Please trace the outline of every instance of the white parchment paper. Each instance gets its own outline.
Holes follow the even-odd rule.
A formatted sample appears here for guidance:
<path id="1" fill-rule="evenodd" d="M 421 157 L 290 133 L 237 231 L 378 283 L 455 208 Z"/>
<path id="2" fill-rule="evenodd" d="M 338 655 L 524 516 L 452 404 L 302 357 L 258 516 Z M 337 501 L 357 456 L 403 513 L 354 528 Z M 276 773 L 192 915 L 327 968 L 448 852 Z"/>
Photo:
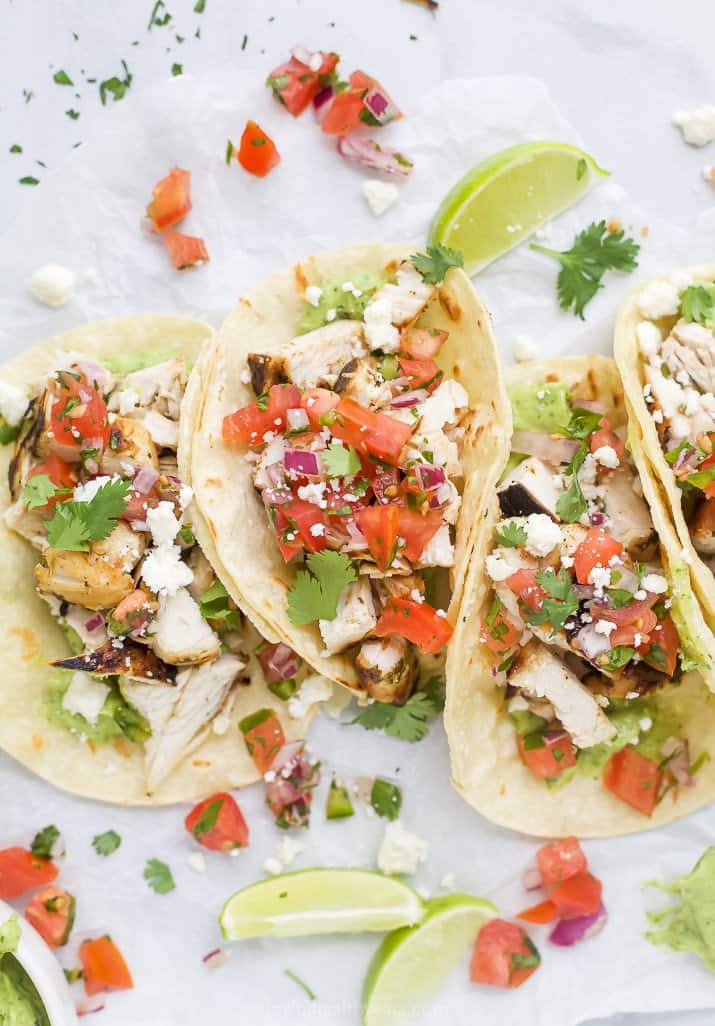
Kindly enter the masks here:
<path id="1" fill-rule="evenodd" d="M 384 140 L 408 152 L 417 165 L 398 205 L 378 220 L 370 215 L 361 192 L 362 170 L 344 163 L 313 124 L 311 112 L 296 121 L 277 108 L 254 75 L 213 78 L 182 77 L 126 100 L 111 111 L 104 134 L 79 150 L 24 199 L 13 225 L 0 242 L 0 356 L 4 359 L 45 336 L 83 321 L 141 311 L 176 311 L 219 322 L 243 290 L 266 274 L 319 248 L 371 240 L 423 240 L 431 217 L 446 188 L 478 160 L 507 145 L 533 138 L 581 142 L 537 80 L 516 77 L 447 81 L 426 96 L 408 118 L 388 129 Z M 123 949 L 135 976 L 136 991 L 110 996 L 101 1020 L 107 1026 L 212 1023 L 358 1024 L 361 979 L 378 939 L 370 936 L 242 943 L 219 971 L 206 971 L 200 958 L 220 943 L 215 917 L 229 892 L 259 877 L 282 834 L 270 821 L 259 786 L 244 793 L 240 801 L 251 827 L 251 846 L 236 859 L 207 853 L 208 873 L 201 875 L 188 868 L 187 855 L 196 848 L 182 827 L 186 809 L 127 810 L 81 801 L 58 793 L 0 755 L 0 838 L 3 844 L 27 843 L 35 830 L 53 821 L 61 828 L 68 848 L 61 881 L 79 897 L 75 940 L 108 930 Z M 566 1026 L 619 1012 L 685 1010 L 715 1005 L 713 980 L 693 957 L 662 954 L 645 942 L 643 880 L 686 872 L 715 835 L 712 815 L 707 810 L 665 830 L 585 845 L 594 871 L 603 879 L 610 922 L 602 935 L 570 951 L 554 948 L 535 930 L 544 965 L 522 990 L 507 993 L 467 983 L 466 961 L 424 1014 L 424 1023 Z M 414 882 L 438 895 L 444 874 L 455 874 L 457 889 L 488 896 L 510 915 L 532 900 L 521 888 L 520 872 L 533 856 L 535 842 L 490 826 L 450 790 L 447 745 L 439 724 L 421 744 L 408 745 L 318 716 L 310 740 L 326 771 L 310 829 L 299 835 L 307 848 L 294 865 L 374 865 L 384 823 L 361 809 L 349 822 L 323 822 L 324 797 L 331 770 L 348 780 L 363 774 L 385 774 L 403 783 L 403 822 L 430 842 L 430 855 Z M 611 180 L 553 225 L 552 245 L 566 249 L 577 230 L 596 218 L 617 219 L 643 243 L 639 272 L 627 279 L 614 274 L 588 310 L 587 325 L 558 310 L 555 300 L 556 264 L 522 246 L 484 272 L 476 283 L 492 309 L 505 360 L 518 333 L 533 336 L 542 352 L 609 350 L 612 313 L 617 300 L 640 277 L 712 256 L 713 222 L 694 239 L 644 212 Z M 205 237 L 212 263 L 193 272 L 175 273 L 159 241 L 146 236 L 138 226 L 152 186 L 174 163 L 191 170 L 194 210 L 181 229 Z M 222 161 L 228 137 L 237 142 L 247 117 L 256 118 L 276 138 L 284 161 L 266 180 L 256 180 Z M 81 276 L 76 298 L 62 310 L 50 311 L 33 302 L 24 284 L 34 268 L 51 260 L 67 264 Z M 143 863 L 154 856 L 170 863 L 178 888 L 166 897 L 152 893 L 142 879 Z M 94 855 L 91 836 L 111 828 L 123 835 L 122 847 L 107 860 Z M 286 967 L 304 977 L 318 996 L 313 1003 L 285 976 Z M 62 958 L 74 963 L 73 944 Z"/>

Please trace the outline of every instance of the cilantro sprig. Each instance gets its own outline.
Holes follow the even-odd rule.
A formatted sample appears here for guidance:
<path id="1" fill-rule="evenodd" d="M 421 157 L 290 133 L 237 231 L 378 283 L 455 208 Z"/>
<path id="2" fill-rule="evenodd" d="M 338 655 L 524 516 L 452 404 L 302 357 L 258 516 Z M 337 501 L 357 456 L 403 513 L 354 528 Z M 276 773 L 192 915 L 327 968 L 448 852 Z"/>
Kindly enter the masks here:
<path id="1" fill-rule="evenodd" d="M 442 678 L 434 677 L 429 680 L 423 689 L 414 693 L 403 706 L 398 706 L 377 701 L 369 705 L 354 719 L 348 725 L 357 724 L 368 730 L 379 730 L 390 736 L 413 743 L 422 740 L 429 731 L 428 721 L 438 715 L 444 705 L 444 683 Z"/>
<path id="2" fill-rule="evenodd" d="M 681 311 L 683 318 L 690 322 L 695 322 L 708 327 L 715 319 L 715 289 L 705 284 L 694 284 L 684 290 L 681 300 Z"/>
<path id="3" fill-rule="evenodd" d="M 25 484 L 22 495 L 22 501 L 29 511 L 44 506 L 57 495 L 66 495 L 72 493 L 72 489 L 55 485 L 47 474 L 39 474 L 28 479 Z"/>
<path id="4" fill-rule="evenodd" d="M 336 618 L 338 599 L 345 586 L 355 581 L 357 577 L 354 566 L 346 554 L 328 550 L 309 554 L 306 560 L 308 571 L 299 571 L 295 581 L 288 594 L 288 617 L 294 625 L 302 625 L 322 619 L 330 621 Z"/>
<path id="5" fill-rule="evenodd" d="M 44 858 L 51 858 L 53 850 L 60 837 L 60 833 L 58 829 L 55 825 L 49 825 L 37 833 L 31 842 L 30 849 L 33 855 Z"/>
<path id="6" fill-rule="evenodd" d="M 448 270 L 452 267 L 463 267 L 464 261 L 462 253 L 438 243 L 426 247 L 426 252 L 413 254 L 410 258 L 411 262 L 426 283 L 437 285 L 442 283 Z"/>
<path id="7" fill-rule="evenodd" d="M 131 482 L 115 479 L 103 484 L 89 502 L 65 502 L 57 505 L 52 519 L 46 522 L 48 543 L 53 548 L 71 551 L 89 551 L 90 543 L 104 540 L 110 535 L 116 526 L 118 518 L 126 507 L 132 489 Z"/>
<path id="8" fill-rule="evenodd" d="M 555 258 L 561 265 L 557 280 L 557 293 L 560 306 L 565 310 L 572 309 L 574 314 L 584 320 L 584 309 L 602 286 L 602 278 L 609 269 L 627 272 L 633 271 L 637 266 L 637 256 L 641 247 L 634 240 L 624 236 L 623 230 L 608 232 L 605 220 L 591 224 L 577 235 L 573 245 L 569 250 L 559 251 L 533 243 L 530 248 Z"/>
<path id="9" fill-rule="evenodd" d="M 160 860 L 154 858 L 147 860 L 143 874 L 144 878 L 150 887 L 158 894 L 165 894 L 175 889 L 175 883 L 170 869 L 168 865 Z"/>
<path id="10" fill-rule="evenodd" d="M 216 798 L 205 807 L 193 828 L 193 835 L 198 841 L 215 827 L 219 814 L 224 803 L 224 798 Z"/>
<path id="11" fill-rule="evenodd" d="M 525 544 L 528 536 L 526 530 L 521 526 L 514 522 L 508 522 L 503 526 L 502 530 L 495 533 L 495 540 L 498 545 L 507 548 L 516 548 Z"/>
<path id="12" fill-rule="evenodd" d="M 556 510 L 561 520 L 567 523 L 578 522 L 588 509 L 588 504 L 584 496 L 578 478 L 578 474 L 590 450 L 589 437 L 598 427 L 602 414 L 575 407 L 571 412 L 571 418 L 566 432 L 570 438 L 580 441 L 580 445 L 563 474 L 571 478 L 569 486 L 557 502 Z"/>
<path id="13" fill-rule="evenodd" d="M 562 629 L 566 621 L 578 610 L 579 602 L 573 587 L 571 578 L 567 570 L 563 569 L 557 574 L 552 570 L 541 571 L 536 574 L 536 580 L 546 594 L 539 610 L 533 610 L 522 605 L 522 614 L 526 622 L 532 626 L 540 626 L 550 622 L 552 636 Z"/>
<path id="14" fill-rule="evenodd" d="M 321 454 L 321 460 L 330 478 L 353 476 L 361 470 L 360 460 L 357 452 L 353 446 L 344 446 L 339 442 L 333 441 Z"/>

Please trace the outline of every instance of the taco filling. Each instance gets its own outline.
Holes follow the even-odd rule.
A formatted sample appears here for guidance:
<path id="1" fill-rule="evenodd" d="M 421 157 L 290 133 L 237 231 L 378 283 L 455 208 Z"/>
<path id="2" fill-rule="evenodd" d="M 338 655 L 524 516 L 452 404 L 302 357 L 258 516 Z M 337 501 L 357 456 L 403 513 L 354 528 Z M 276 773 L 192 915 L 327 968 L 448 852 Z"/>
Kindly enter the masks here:
<path id="1" fill-rule="evenodd" d="M 12 503 L 4 516 L 9 527 L 31 543 L 39 555 L 34 569 L 37 591 L 66 634 L 72 655 L 55 661 L 46 698 L 46 716 L 92 745 L 125 739 L 144 747 L 147 792 L 151 794 L 212 729 L 217 733 L 229 726 L 226 716 L 249 661 L 247 649 L 258 644 L 194 538 L 191 523 L 192 490 L 178 478 L 177 462 L 180 408 L 187 378 L 183 359 L 172 359 L 119 375 L 94 360 L 75 353 L 58 353 L 53 369 L 38 383 L 20 420 L 9 476 Z M 263 645 L 263 659 L 269 670 L 265 680 L 289 684 L 299 670 L 299 660 L 286 645 Z"/>
<path id="2" fill-rule="evenodd" d="M 625 447 L 623 428 L 614 429 L 599 402 L 573 399 L 567 383 L 521 383 L 510 388 L 515 424 L 510 465 L 498 488 L 500 514 L 485 568 L 493 590 L 481 628 L 481 640 L 491 654 L 493 678 L 505 691 L 504 709 L 514 724 L 519 755 L 531 772 L 551 786 L 566 782 L 575 771 L 602 776 L 605 788 L 647 816 L 668 789 L 692 785 L 691 758 L 682 726 L 658 710 L 658 692 L 677 684 L 682 674 L 680 637 L 673 618 L 670 584 L 662 566 L 658 542 L 638 478 Z"/>
<path id="3" fill-rule="evenodd" d="M 400 263 L 392 275 L 382 280 L 355 273 L 350 280 L 308 286 L 301 325 L 306 331 L 270 353 L 249 353 L 241 379 L 253 389 L 256 400 L 224 417 L 222 438 L 251 465 L 253 486 L 259 493 L 283 560 L 299 571 L 286 597 L 288 618 L 295 625 L 318 622 L 325 655 L 344 653 L 354 660 L 359 686 L 376 700 L 401 703 L 409 697 L 417 680 L 419 655 L 440 653 L 453 633 L 444 608 L 449 599 L 449 572 L 455 562 L 455 526 L 460 508 L 463 473 L 462 443 L 469 398 L 464 386 L 444 374 L 435 360 L 449 333 L 420 326 L 419 318 L 438 290 L 412 260 Z"/>
<path id="4" fill-rule="evenodd" d="M 681 505 L 693 545 L 710 569 L 715 570 L 715 382 L 715 284 L 675 278 L 669 281 L 654 281 L 644 288 L 637 298 L 639 314 L 644 318 L 636 327 L 639 350 L 643 363 L 643 397 L 656 429 L 663 453 L 681 491 Z"/>

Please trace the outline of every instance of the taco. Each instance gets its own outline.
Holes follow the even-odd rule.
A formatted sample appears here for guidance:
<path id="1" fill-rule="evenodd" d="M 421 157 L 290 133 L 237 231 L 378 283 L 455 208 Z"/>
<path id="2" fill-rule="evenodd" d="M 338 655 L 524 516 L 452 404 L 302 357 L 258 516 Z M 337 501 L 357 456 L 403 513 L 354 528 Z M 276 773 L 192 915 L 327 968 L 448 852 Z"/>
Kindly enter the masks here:
<path id="1" fill-rule="evenodd" d="M 407 701 L 432 659 L 445 651 L 458 609 L 480 485 L 480 464 L 493 460 L 509 418 L 489 315 L 461 270 L 449 266 L 452 254 L 440 249 L 411 257 L 406 246 L 369 245 L 320 254 L 271 278 L 241 300 L 204 356 L 202 398 L 191 431 L 191 481 L 221 575 L 232 597 L 268 639 L 285 642 L 323 675 L 371 699 L 399 704 Z"/>
<path id="2" fill-rule="evenodd" d="M 675 528 L 682 557 L 689 567 L 694 586 L 710 626 L 715 627 L 715 265 L 709 265 L 653 280 L 630 294 L 619 310 L 615 331 L 614 349 L 631 412 L 629 434 L 638 437 L 656 483 L 658 503 L 665 508 Z"/>
<path id="3" fill-rule="evenodd" d="M 455 786 L 484 816 L 500 824 L 532 834 L 593 836 L 626 833 L 665 823 L 712 800 L 715 770 L 708 757 L 715 723 L 715 699 L 703 682 L 703 676 L 712 684 L 715 647 L 667 518 L 652 500 L 652 480 L 640 477 L 625 444 L 626 418 L 623 390 L 614 361 L 596 356 L 522 365 L 507 371 L 507 388 L 513 408 L 514 435 L 486 475 L 478 516 L 480 526 L 470 558 L 462 612 L 447 661 L 446 721 Z"/>
<path id="4" fill-rule="evenodd" d="M 0 681 L 0 747 L 33 771 L 61 788 L 89 797 L 126 803 L 179 801 L 256 780 L 259 775 L 236 723 L 262 710 L 273 712 L 287 742 L 303 736 L 306 720 L 302 706 L 293 718 L 284 703 L 306 670 L 287 646 L 268 646 L 235 607 L 194 535 L 200 518 L 176 464 L 188 367 L 212 332 L 208 325 L 182 318 L 146 315 L 78 327 L 28 350 L 3 368 L 0 392 L 3 474 L 1 537 L 5 562 L 1 586 L 6 662 Z"/>

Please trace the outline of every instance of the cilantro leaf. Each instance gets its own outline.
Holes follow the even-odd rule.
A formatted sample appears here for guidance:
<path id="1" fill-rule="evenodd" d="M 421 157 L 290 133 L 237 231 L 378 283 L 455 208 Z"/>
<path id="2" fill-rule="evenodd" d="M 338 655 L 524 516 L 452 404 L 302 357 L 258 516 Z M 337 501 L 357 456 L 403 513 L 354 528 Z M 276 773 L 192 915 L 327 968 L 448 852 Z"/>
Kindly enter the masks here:
<path id="1" fill-rule="evenodd" d="M 230 137 L 227 141 L 225 156 L 225 162 L 227 166 L 229 166 L 233 157 L 234 153 L 234 145 Z"/>
<path id="2" fill-rule="evenodd" d="M 606 222 L 602 220 L 589 226 L 578 234 L 570 250 L 559 251 L 536 244 L 531 244 L 531 249 L 554 257 L 561 265 L 557 281 L 557 293 L 560 306 L 565 310 L 572 308 L 574 314 L 584 320 L 584 309 L 602 286 L 602 279 L 607 270 L 632 271 L 637 267 L 637 255 L 641 247 L 635 241 L 624 236 L 623 230 L 607 232 Z"/>
<path id="3" fill-rule="evenodd" d="M 201 614 L 206 620 L 217 620 L 224 621 L 228 630 L 238 630 L 241 626 L 241 614 L 232 602 L 223 583 L 217 578 L 209 588 L 202 594 L 199 602 Z"/>
<path id="4" fill-rule="evenodd" d="M 116 851 L 121 845 L 121 836 L 112 829 L 101 834 L 96 835 L 92 841 L 92 845 L 99 856 L 106 857 Z"/>
<path id="5" fill-rule="evenodd" d="M 208 804 L 193 827 L 193 834 L 196 839 L 200 839 L 204 835 L 209 832 L 215 827 L 218 816 L 224 803 L 224 798 L 217 798 Z"/>
<path id="6" fill-rule="evenodd" d="M 23 177 L 19 179 L 19 184 L 28 185 L 38 185 L 40 181 L 36 177 L 29 175 Z"/>
<path id="7" fill-rule="evenodd" d="M 31 842 L 30 849 L 33 855 L 44 858 L 50 858 L 54 847 L 60 836 L 58 828 L 54 825 L 49 825 L 37 833 Z"/>
<path id="8" fill-rule="evenodd" d="M 80 115 L 79 111 L 73 109 L 69 109 L 65 111 L 66 116 L 70 117 L 73 121 L 79 119 Z"/>
<path id="9" fill-rule="evenodd" d="M 613 647 L 608 653 L 607 661 L 605 664 L 606 668 L 614 670 L 623 667 L 632 659 L 635 654 L 635 650 L 632 646 L 621 645 Z"/>
<path id="10" fill-rule="evenodd" d="M 175 883 L 169 866 L 166 863 L 154 858 L 147 860 L 143 875 L 149 886 L 158 894 L 165 894 L 175 889 Z"/>
<path id="11" fill-rule="evenodd" d="M 46 505 L 50 499 L 59 493 L 64 494 L 71 494 L 72 489 L 59 487 L 55 485 L 47 474 L 39 474 L 28 479 L 25 484 L 22 495 L 22 500 L 29 511 Z"/>
<path id="12" fill-rule="evenodd" d="M 99 88 L 100 98 L 102 105 L 106 105 L 107 94 L 111 94 L 115 103 L 122 99 L 131 85 L 133 76 L 129 71 L 126 61 L 122 60 L 121 63 L 126 77 L 122 79 L 115 75 L 101 82 Z"/>
<path id="13" fill-rule="evenodd" d="M 352 445 L 347 447 L 334 440 L 321 454 L 321 459 L 330 478 L 352 476 L 359 472 L 361 465 L 357 452 Z"/>
<path id="14" fill-rule="evenodd" d="M 157 0 L 153 7 L 147 29 L 150 32 L 153 26 L 162 27 L 168 25 L 173 16 L 166 10 L 164 0 Z M 165 13 L 161 13 L 163 7 Z"/>
<path id="15" fill-rule="evenodd" d="M 626 589 L 608 588 L 605 593 L 608 598 L 608 604 L 610 608 L 615 609 L 623 608 L 629 605 L 633 600 L 633 593 Z"/>
<path id="16" fill-rule="evenodd" d="M 571 480 L 568 488 L 558 499 L 556 510 L 562 521 L 569 523 L 578 522 L 588 509 L 588 504 L 583 494 L 578 477 L 578 473 L 582 466 L 589 451 L 589 444 L 585 437 L 568 467 L 564 472 L 565 476 L 570 476 Z M 576 423 L 572 420 L 569 430 L 578 430 Z"/>
<path id="17" fill-rule="evenodd" d="M 497 544 L 505 548 L 518 547 L 522 546 L 527 540 L 527 533 L 525 529 L 518 524 L 513 522 L 506 523 L 501 531 L 496 532 L 495 537 Z"/>
<path id="18" fill-rule="evenodd" d="M 552 570 L 537 572 L 536 580 L 546 593 L 548 597 L 544 599 L 539 613 L 545 615 L 552 627 L 552 635 L 562 629 L 564 624 L 572 614 L 578 610 L 579 602 L 574 590 L 571 578 L 566 570 L 562 568 L 557 575 Z"/>
<path id="19" fill-rule="evenodd" d="M 688 287 L 682 294 L 681 311 L 684 318 L 690 322 L 696 322 L 702 325 L 706 325 L 713 320 L 715 313 L 715 297 L 711 288 L 701 284 L 696 284 Z"/>
<path id="20" fill-rule="evenodd" d="M 298 572 L 296 579 L 288 594 L 288 617 L 294 625 L 303 625 L 320 619 L 331 620 L 336 618 L 338 600 L 344 588 L 358 578 L 354 567 L 347 554 L 328 550 L 309 554 L 306 561 L 309 572 L 303 571 Z"/>
<path id="21" fill-rule="evenodd" d="M 59 70 L 53 75 L 53 81 L 57 84 L 65 86 L 72 86 L 73 82 L 64 70 Z"/>
<path id="22" fill-rule="evenodd" d="M 58 504 L 51 520 L 47 521 L 48 542 L 51 547 L 73 551 L 88 551 L 90 542 L 104 540 L 113 532 L 119 517 L 125 508 L 131 492 L 131 482 L 118 479 L 113 479 L 103 484 L 89 502 L 67 502 Z"/>
<path id="23" fill-rule="evenodd" d="M 594 412 L 581 408 L 576 407 L 572 409 L 569 424 L 566 430 L 569 437 L 575 439 L 584 440 L 589 436 L 599 427 L 603 414 Z"/>
<path id="24" fill-rule="evenodd" d="M 414 693 L 403 706 L 397 706 L 387 703 L 375 702 L 367 706 L 349 725 L 359 724 L 368 730 L 379 730 L 390 736 L 413 743 L 422 740 L 427 734 L 429 729 L 427 721 L 437 715 L 444 706 L 444 690 L 442 678 L 435 677 L 430 679 L 424 689 Z"/>
<path id="25" fill-rule="evenodd" d="M 176 77 L 183 74 L 183 65 L 179 63 L 173 63 L 171 70 L 172 76 Z"/>
<path id="26" fill-rule="evenodd" d="M 462 253 L 438 243 L 426 248 L 426 253 L 417 253 L 412 255 L 410 259 L 416 269 L 421 275 L 424 281 L 430 284 L 438 285 L 442 283 L 449 268 L 454 267 L 463 267 L 464 261 Z"/>

